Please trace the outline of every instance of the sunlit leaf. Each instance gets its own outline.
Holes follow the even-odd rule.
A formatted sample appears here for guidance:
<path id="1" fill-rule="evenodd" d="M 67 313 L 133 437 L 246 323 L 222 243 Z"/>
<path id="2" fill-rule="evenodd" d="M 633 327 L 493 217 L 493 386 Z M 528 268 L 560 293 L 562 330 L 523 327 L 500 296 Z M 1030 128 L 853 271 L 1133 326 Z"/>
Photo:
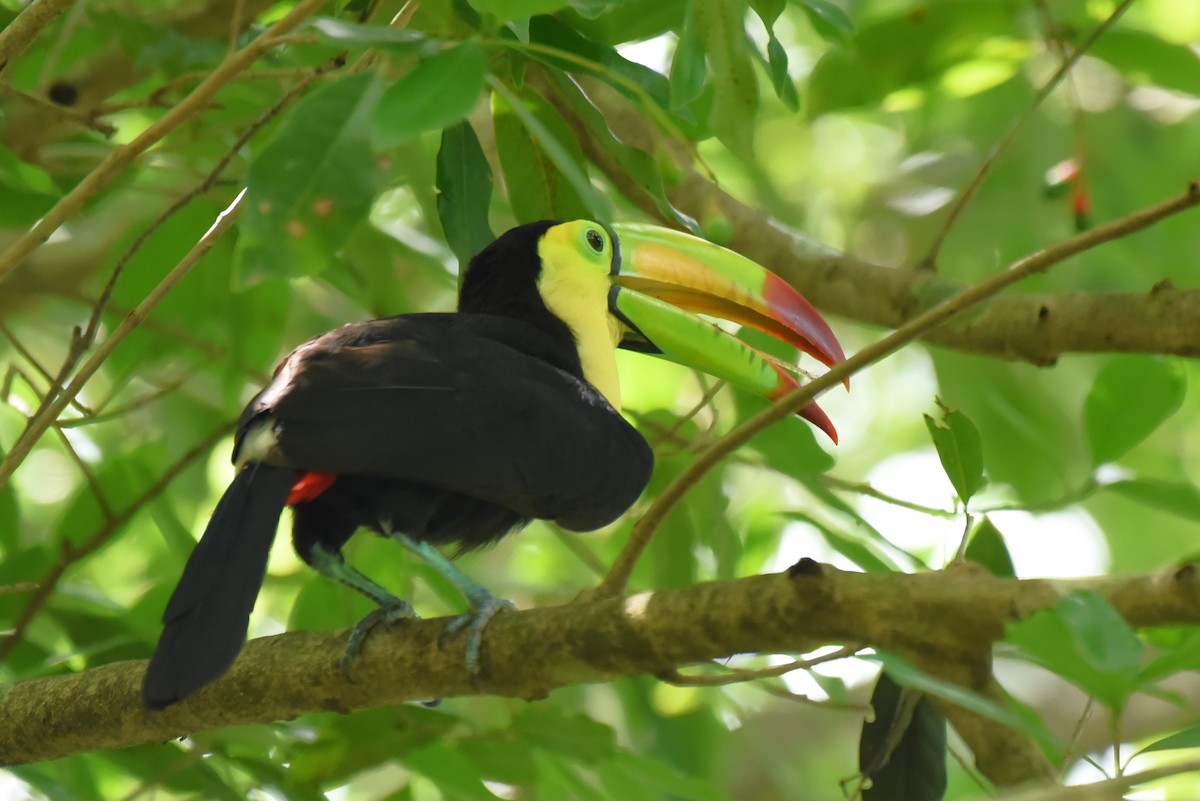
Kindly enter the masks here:
<path id="1" fill-rule="evenodd" d="M 439 40 L 432 38 L 421 32 L 409 29 L 398 29 L 391 26 L 359 24 L 331 18 L 315 18 L 306 23 L 305 27 L 315 30 L 322 41 L 343 47 L 357 45 L 368 46 L 385 50 L 394 55 L 415 55 L 424 57 L 433 55 L 439 49 Z"/>
<path id="2" fill-rule="evenodd" d="M 713 131 L 733 152 L 748 157 L 752 149 L 752 132 L 759 105 L 757 79 L 754 71 L 750 44 L 745 32 L 744 19 L 747 8 L 744 0 L 714 0 L 694 5 L 692 10 L 697 36 L 703 42 L 713 77 L 714 97 L 710 120 Z"/>
<path id="3" fill-rule="evenodd" d="M 1200 489 L 1191 484 L 1179 482 L 1167 482 L 1132 479 L 1120 481 L 1105 485 L 1103 489 L 1107 492 L 1113 492 L 1151 507 L 1174 514 L 1189 520 L 1200 521 Z"/>
<path id="4" fill-rule="evenodd" d="M 1118 356 L 1111 358 L 1097 376 L 1088 395 L 1084 410 L 1084 422 L 1094 461 L 1099 464 L 1117 459 L 1148 436 L 1180 407 L 1186 393 L 1186 381 L 1179 367 L 1172 361 L 1149 356 Z"/>

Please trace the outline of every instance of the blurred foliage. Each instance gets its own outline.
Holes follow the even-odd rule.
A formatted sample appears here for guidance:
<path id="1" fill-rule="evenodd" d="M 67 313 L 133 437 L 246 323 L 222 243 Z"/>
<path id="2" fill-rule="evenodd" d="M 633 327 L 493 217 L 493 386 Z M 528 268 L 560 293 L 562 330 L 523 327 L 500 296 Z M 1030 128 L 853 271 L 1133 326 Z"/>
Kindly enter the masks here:
<path id="1" fill-rule="evenodd" d="M 458 265 L 494 232 L 537 217 L 641 218 L 643 212 L 611 185 L 530 74 L 538 70 L 662 217 L 722 239 L 730 221 L 686 218 L 663 194 L 681 178 L 665 143 L 681 141 L 723 188 L 808 238 L 874 263 L 903 268 L 923 255 L 950 201 L 1069 49 L 1113 11 L 1109 0 L 660 0 L 423 0 L 402 31 L 386 28 L 399 2 L 332 4 L 104 190 L 0 289 L 4 371 L 0 450 L 13 443 L 116 262 L 160 211 L 211 170 L 252 122 L 316 67 L 329 71 L 234 153 L 219 183 L 151 233 L 120 276 L 102 321 L 102 337 L 151 291 L 243 187 L 249 187 L 245 216 L 90 381 L 56 433 L 46 436 L 0 493 L 0 589 L 65 573 L 25 624 L 31 591 L 0 592 L 0 628 L 22 627 L 0 670 L 5 682 L 149 656 L 165 600 L 230 473 L 227 443 L 196 449 L 232 419 L 290 346 L 351 319 L 452 306 Z M 1148 356 L 1068 357 L 1052 370 L 913 346 L 823 399 L 843 438 L 833 449 L 795 420 L 773 429 L 704 481 L 670 519 L 633 577 L 637 589 L 782 569 L 803 555 L 874 572 L 944 565 L 964 534 L 958 499 L 987 518 L 966 553 L 1004 574 L 1057 576 L 1156 569 L 1193 557 L 1200 510 L 1200 428 L 1187 385 L 1194 363 Z M 787 689 L 828 704 L 802 705 L 778 697 L 782 682 L 699 690 L 637 679 L 562 691 L 536 705 L 487 697 L 209 732 L 188 741 L 77 757 L 0 773 L 0 794 L 42 798 L 535 799 L 840 799 L 839 780 L 855 777 L 856 744 L 876 668 L 846 660 L 787 678 Z M 1111 219 L 1159 199 L 1196 175 L 1200 115 L 1200 4 L 1141 0 L 1038 111 L 954 229 L 939 259 L 944 274 L 968 283 L 1075 231 L 1082 192 L 1095 219 Z M 264 13 L 245 30 L 227 13 L 222 35 L 201 34 L 185 14 L 203 3 L 97 1 L 72 8 L 7 67 L 0 95 L 0 243 L 8 244 L 116 147 L 162 116 L 226 56 L 290 6 L 244 3 Z M 1195 691 L 1159 683 L 1200 665 L 1196 636 L 1136 635 L 1096 596 L 1082 594 L 1019 625 L 1004 648 L 1068 679 L 1111 711 L 1127 709 L 1148 689 L 1169 700 L 1167 710 L 1129 735 L 1162 751 L 1197 747 Z M 709 385 L 682 369 L 622 356 L 627 410 L 659 452 L 650 498 L 687 464 L 694 450 L 762 406 Z M 629 531 L 627 521 L 580 539 L 540 524 L 462 563 L 521 607 L 567 601 L 596 580 L 595 566 L 611 563 Z M 1019 287 L 1031 291 L 1147 291 L 1159 281 L 1195 286 L 1200 233 L 1193 214 L 1095 251 Z M 251 630 L 350 626 L 365 610 L 360 599 L 317 578 L 280 542 Z M 347 555 L 429 615 L 457 610 L 457 598 L 387 543 L 359 537 Z M 885 660 L 898 685 L 968 704 L 1036 736 L 1068 745 L 1085 704 L 1014 713 Z M 924 701 L 920 725 L 897 752 L 946 765 L 947 775 L 920 782 L 929 797 L 966 798 L 984 794 L 957 761 L 941 759 L 946 727 Z M 641 151 L 614 137 L 593 84 L 606 85 L 644 118 L 662 147 Z M 1008 689 L 1033 703 L 1062 686 L 1023 672 Z M 1070 194 L 1043 192 L 1046 171 L 1069 158 L 1077 167 Z M 1112 736 L 1101 720 L 1063 752 L 1104 751 Z M 849 352 L 879 334 L 849 321 L 833 321 Z M 1195 782 L 1179 778 L 1162 798 L 1195 798 Z M 342 70 L 367 54 L 377 60 L 369 71 Z M 9 23 L 21 4 L 0 3 L 0 23 Z"/>

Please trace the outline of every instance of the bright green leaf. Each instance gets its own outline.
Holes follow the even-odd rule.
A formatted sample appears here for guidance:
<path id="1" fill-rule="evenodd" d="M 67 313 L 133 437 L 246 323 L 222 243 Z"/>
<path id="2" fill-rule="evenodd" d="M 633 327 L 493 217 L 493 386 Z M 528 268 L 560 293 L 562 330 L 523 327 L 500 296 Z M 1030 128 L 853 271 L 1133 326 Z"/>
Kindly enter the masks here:
<path id="1" fill-rule="evenodd" d="M 1084 411 L 1085 428 L 1095 464 L 1100 464 L 1117 459 L 1148 436 L 1180 407 L 1186 393 L 1186 381 L 1176 362 L 1151 356 L 1118 356 L 1110 359 L 1095 379 L 1086 401 Z"/>
<path id="2" fill-rule="evenodd" d="M 692 14 L 687 14 L 672 59 L 669 74 L 670 89 L 669 96 L 671 109 L 677 109 L 686 105 L 696 99 L 703 90 L 707 73 L 705 56 L 703 45 L 696 32 Z"/>
<path id="3" fill-rule="evenodd" d="M 487 64 L 483 50 L 477 43 L 467 41 L 430 59 L 392 85 L 380 100 L 373 118 L 373 139 L 379 148 L 386 149 L 413 135 L 448 126 L 460 120 L 474 108 L 484 90 Z"/>
<path id="4" fill-rule="evenodd" d="M 962 503 L 967 504 L 983 484 L 983 461 L 981 440 L 977 429 L 967 416 L 959 411 L 942 406 L 942 419 L 938 421 L 928 415 L 923 415 L 926 425 L 944 470 Z"/>
<path id="5" fill-rule="evenodd" d="M 449 744 L 436 742 L 403 755 L 400 760 L 406 767 L 432 781 L 445 798 L 451 801 L 496 801 L 497 796 L 487 789 L 473 764 Z"/>
<path id="6" fill-rule="evenodd" d="M 1153 33 L 1125 26 L 1116 26 L 1101 37 L 1088 49 L 1090 55 L 1108 62 L 1136 83 L 1147 83 L 1193 95 L 1200 95 L 1200 60 L 1190 45 L 1172 43 Z"/>
<path id="7" fill-rule="evenodd" d="M 855 32 L 854 24 L 840 7 L 826 0 L 801 0 L 800 6 L 805 13 L 813 27 L 820 36 L 827 41 L 842 44 L 848 43 Z"/>
<path id="8" fill-rule="evenodd" d="M 511 20 L 531 17 L 537 15 L 547 15 L 566 7 L 570 4 L 569 0 L 469 0 L 470 4 L 481 13 L 490 15 L 501 20 Z"/>

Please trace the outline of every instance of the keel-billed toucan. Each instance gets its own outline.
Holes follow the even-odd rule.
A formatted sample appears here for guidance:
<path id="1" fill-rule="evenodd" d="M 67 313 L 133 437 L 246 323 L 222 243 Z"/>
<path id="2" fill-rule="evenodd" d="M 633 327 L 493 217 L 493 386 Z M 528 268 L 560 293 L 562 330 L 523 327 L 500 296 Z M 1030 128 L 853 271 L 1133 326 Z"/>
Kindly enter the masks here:
<path id="1" fill-rule="evenodd" d="M 507 231 L 472 260 L 462 282 L 457 313 L 412 314 L 348 325 L 306 342 L 291 353 L 240 416 L 233 455 L 238 470 L 191 556 L 164 613 L 164 630 L 144 679 L 144 702 L 154 710 L 176 702 L 225 673 L 242 647 L 281 512 L 292 506 L 294 547 L 307 564 L 373 598 L 381 607 L 354 630 L 349 648 L 354 651 L 374 622 L 412 616 L 412 608 L 343 562 L 341 548 L 360 526 L 394 538 L 431 562 L 462 588 L 473 608 L 460 622 L 469 627 L 468 663 L 477 662 L 479 635 L 501 603 L 450 567 L 433 545 L 455 544 L 467 549 L 491 543 L 534 518 L 551 520 L 570 530 L 591 530 L 615 521 L 637 498 L 650 478 L 654 456 L 645 440 L 619 413 L 621 397 L 613 349 L 624 346 L 689 365 L 761 395 L 775 397 L 796 385 L 789 373 L 774 360 L 682 308 L 749 325 L 797 346 L 830 366 L 844 357 L 836 338 L 812 307 L 785 282 L 748 259 L 697 238 L 652 226 L 536 222 Z M 836 440 L 834 427 L 814 402 L 800 413 Z"/>

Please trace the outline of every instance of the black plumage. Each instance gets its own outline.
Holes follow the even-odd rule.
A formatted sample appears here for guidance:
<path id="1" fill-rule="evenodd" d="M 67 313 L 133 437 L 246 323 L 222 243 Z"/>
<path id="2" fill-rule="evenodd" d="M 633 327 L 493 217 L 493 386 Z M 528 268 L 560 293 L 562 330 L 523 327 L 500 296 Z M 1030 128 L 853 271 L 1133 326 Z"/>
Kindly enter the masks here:
<path id="1" fill-rule="evenodd" d="M 221 500 L 168 605 L 161 639 L 143 681 L 144 702 L 154 710 L 174 703 L 225 672 L 242 646 L 279 517 L 292 494 L 294 544 L 301 557 L 318 568 L 322 552 L 336 555 L 358 528 L 402 533 L 417 541 L 473 548 L 492 542 L 535 518 L 554 520 L 567 529 L 590 530 L 613 521 L 635 501 L 650 477 L 654 457 L 645 441 L 584 377 L 571 330 L 542 304 L 538 291 L 538 240 L 549 222 L 510 230 L 471 262 L 460 296 L 459 313 L 406 315 L 345 326 L 301 345 L 283 361 L 272 382 L 249 404 L 239 420 L 234 457 L 243 466 Z M 337 474 L 328 487 L 305 498 L 294 497 L 297 483 L 315 474 Z"/>

